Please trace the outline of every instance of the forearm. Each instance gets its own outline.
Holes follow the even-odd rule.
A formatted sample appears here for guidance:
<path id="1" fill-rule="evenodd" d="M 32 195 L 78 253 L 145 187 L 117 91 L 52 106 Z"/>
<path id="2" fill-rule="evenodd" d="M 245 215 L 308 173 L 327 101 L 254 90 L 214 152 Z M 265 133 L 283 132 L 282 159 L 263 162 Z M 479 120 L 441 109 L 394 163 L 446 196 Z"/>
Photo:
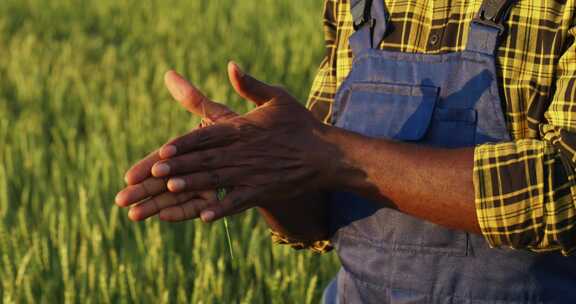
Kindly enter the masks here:
<path id="1" fill-rule="evenodd" d="M 339 129 L 333 128 L 327 134 L 327 141 L 337 146 L 341 152 L 340 174 L 336 185 L 368 198 L 388 204 L 407 214 L 448 227 L 480 234 L 474 203 L 473 168 L 474 148 L 454 149 L 441 149 L 414 144 L 400 143 L 386 140 L 369 138 Z"/>
<path id="2" fill-rule="evenodd" d="M 258 208 L 259 212 L 263 217 L 271 229 L 283 236 L 293 240 L 304 242 L 312 242 L 320 240 L 324 240 L 328 238 L 328 222 L 327 203 L 324 195 L 319 192 L 304 195 L 296 199 L 284 202 L 275 202 Z"/>

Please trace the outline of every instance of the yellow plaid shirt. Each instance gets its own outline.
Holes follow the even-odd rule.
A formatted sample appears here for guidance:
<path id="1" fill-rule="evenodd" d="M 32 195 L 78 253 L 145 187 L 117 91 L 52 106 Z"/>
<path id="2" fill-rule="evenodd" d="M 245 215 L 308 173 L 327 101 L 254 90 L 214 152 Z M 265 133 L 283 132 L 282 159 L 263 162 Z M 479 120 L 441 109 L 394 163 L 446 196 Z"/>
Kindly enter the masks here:
<path id="1" fill-rule="evenodd" d="M 576 164 L 576 27 L 575 15 L 576 0 L 553 1 L 519 0 L 514 6 L 506 23 L 507 33 L 502 39 L 497 52 L 497 69 L 508 129 L 514 141 L 503 143 L 479 145 L 475 149 L 475 160 L 473 173 L 477 214 L 482 231 L 489 244 L 494 247 L 502 246 L 537 251 L 561 250 L 564 255 L 576 251 L 576 209 L 575 202 L 576 188 L 574 168 Z M 434 54 L 461 51 L 465 49 L 470 22 L 483 0 L 387 0 L 386 5 L 390 13 L 393 30 L 380 45 L 382 50 Z M 348 40 L 353 31 L 348 0 L 326 0 L 324 8 L 324 25 L 326 53 L 314 82 L 308 104 L 311 111 L 328 124 L 336 90 L 351 70 L 352 58 Z M 432 35 L 440 36 L 440 42 L 430 43 Z M 329 248 L 322 241 L 319 248 Z"/>

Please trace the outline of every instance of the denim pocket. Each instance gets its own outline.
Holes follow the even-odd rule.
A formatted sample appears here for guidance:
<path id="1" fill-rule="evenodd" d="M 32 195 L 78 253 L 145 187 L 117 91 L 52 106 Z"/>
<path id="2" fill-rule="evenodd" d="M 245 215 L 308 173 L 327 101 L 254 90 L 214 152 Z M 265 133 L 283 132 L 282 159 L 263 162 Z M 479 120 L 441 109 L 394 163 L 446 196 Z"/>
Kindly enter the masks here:
<path id="1" fill-rule="evenodd" d="M 383 83 L 360 82 L 352 84 L 342 112 L 336 124 L 339 127 L 372 137 L 385 138 L 402 141 L 418 141 L 424 137 L 432 120 L 438 97 L 438 88 L 430 86 L 418 86 Z"/>
<path id="2" fill-rule="evenodd" d="M 475 145 L 475 140 L 477 116 L 477 112 L 475 109 L 463 108 L 445 108 L 440 105 L 436 108 L 433 116 L 433 120 L 427 134 L 423 140 L 423 143 L 438 147 L 449 148 L 469 147 Z M 440 100 L 440 104 L 443 102 Z"/>

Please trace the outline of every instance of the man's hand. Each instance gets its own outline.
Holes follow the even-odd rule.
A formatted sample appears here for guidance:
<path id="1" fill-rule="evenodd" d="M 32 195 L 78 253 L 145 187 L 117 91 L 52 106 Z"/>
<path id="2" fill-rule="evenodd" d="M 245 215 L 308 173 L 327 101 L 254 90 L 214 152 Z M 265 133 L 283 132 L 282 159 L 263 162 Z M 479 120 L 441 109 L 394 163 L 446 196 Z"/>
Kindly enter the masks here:
<path id="1" fill-rule="evenodd" d="M 170 193 L 166 186 L 167 179 L 156 178 L 151 175 L 151 168 L 160 159 L 158 151 L 154 151 L 145 158 L 134 165 L 125 175 L 125 180 L 128 186 L 116 195 L 116 204 L 121 207 L 131 207 L 128 215 L 131 220 L 140 221 L 158 214 L 160 219 L 164 221 L 180 221 L 199 217 L 199 211 L 217 199 L 216 190 L 188 191 L 177 193 Z M 223 105 L 210 101 L 178 75 L 173 72 L 167 72 L 165 79 L 166 85 L 174 96 L 186 96 L 186 98 L 177 98 L 190 113 L 198 115 L 212 122 L 237 116 L 238 115 Z M 206 114 L 212 115 L 207 118 Z"/>
<path id="2" fill-rule="evenodd" d="M 222 119 L 221 109 L 215 106 L 200 106 L 199 114 L 217 123 L 211 126 L 193 131 L 164 145 L 157 153 L 161 159 L 152 167 L 152 174 L 157 178 L 168 178 L 167 188 L 172 192 L 180 194 L 193 191 L 222 188 L 230 189 L 222 201 L 215 200 L 206 206 L 199 206 L 203 221 L 211 221 L 257 206 L 259 202 L 285 201 L 307 193 L 333 186 L 335 182 L 335 169 L 338 150 L 325 140 L 327 127 L 317 119 L 282 88 L 268 85 L 245 74 L 234 64 L 229 64 L 230 81 L 239 95 L 259 105 L 256 109 L 243 116 L 226 115 L 226 119 Z M 167 77 L 170 81 L 168 86 L 173 96 L 183 104 L 191 106 L 214 104 L 178 75 L 170 72 Z"/>
<path id="3" fill-rule="evenodd" d="M 172 193 L 167 190 L 166 185 L 167 180 L 149 177 L 139 183 L 130 185 L 120 192 L 116 198 L 116 203 L 121 207 L 126 207 L 133 206 L 130 210 L 128 216 L 132 221 L 140 221 L 158 214 L 161 220 L 175 222 L 197 217 L 201 209 L 218 198 L 215 191 L 188 191 L 180 193 Z M 148 172 L 150 172 L 150 167 L 148 167 Z"/>
<path id="4" fill-rule="evenodd" d="M 132 167 L 125 175 L 125 180 L 129 186 L 118 194 L 115 202 L 122 207 L 133 206 L 129 213 L 129 217 L 133 220 L 142 220 L 158 213 L 161 220 L 176 221 L 191 219 L 199 217 L 200 212 L 218 201 L 214 190 L 198 192 L 197 191 L 169 192 L 166 185 L 168 178 L 156 178 L 151 175 L 152 166 L 161 159 L 157 150 Z M 320 193 L 306 193 L 300 197 L 292 197 L 286 201 L 268 201 L 265 205 L 260 203 L 259 211 L 273 230 L 287 237 L 304 241 L 312 241 L 326 239 L 328 232 L 326 202 Z M 166 85 L 173 96 L 190 112 L 201 116 L 206 122 L 215 123 L 238 116 L 223 105 L 211 101 L 175 72 L 167 72 L 165 79 Z M 229 65 L 229 74 L 231 83 L 243 97 L 254 102 L 259 107 L 269 101 L 269 96 L 261 93 L 259 88 L 269 87 L 261 84 L 242 74 L 235 65 Z M 277 172 L 278 176 L 284 173 Z M 297 184 L 294 189 L 300 188 Z"/>

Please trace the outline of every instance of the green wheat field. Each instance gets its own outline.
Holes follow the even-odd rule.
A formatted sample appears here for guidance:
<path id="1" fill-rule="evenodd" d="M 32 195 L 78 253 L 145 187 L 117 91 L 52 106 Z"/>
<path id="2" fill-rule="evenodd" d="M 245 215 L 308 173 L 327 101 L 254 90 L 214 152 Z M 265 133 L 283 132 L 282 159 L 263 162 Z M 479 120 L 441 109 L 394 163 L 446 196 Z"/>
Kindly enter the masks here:
<path id="1" fill-rule="evenodd" d="M 235 259 L 230 260 L 222 222 L 210 225 L 197 222 L 166 224 L 154 219 L 136 225 L 127 219 L 126 212 L 113 205 L 114 194 L 123 187 L 122 173 L 134 162 L 162 143 L 195 127 L 199 120 L 185 112 L 169 96 L 163 85 L 163 73 L 171 67 L 187 76 L 209 96 L 243 113 L 252 107 L 233 93 L 226 77 L 226 62 L 232 59 L 260 79 L 283 85 L 304 102 L 323 52 L 321 0 L 139 0 L 0 0 L 0 300 L 7 303 L 318 303 L 323 288 L 339 268 L 335 254 L 319 256 L 271 244 L 266 226 L 254 211 L 229 218 Z"/>

